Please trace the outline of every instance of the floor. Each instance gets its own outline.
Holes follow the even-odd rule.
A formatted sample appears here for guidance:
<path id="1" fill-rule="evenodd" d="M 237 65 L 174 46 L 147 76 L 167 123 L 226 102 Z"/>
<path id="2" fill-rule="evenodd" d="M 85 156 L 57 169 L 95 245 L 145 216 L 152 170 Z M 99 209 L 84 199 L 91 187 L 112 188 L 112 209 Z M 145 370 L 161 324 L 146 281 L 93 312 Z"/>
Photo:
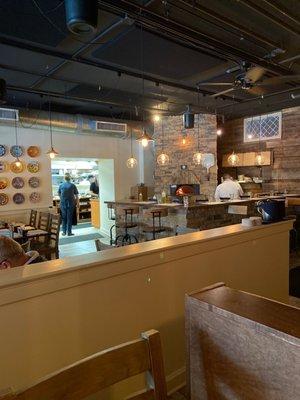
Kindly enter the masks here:
<path id="1" fill-rule="evenodd" d="M 64 258 L 70 256 L 74 256 L 81 255 L 97 251 L 96 250 L 95 245 L 95 238 L 100 237 L 105 243 L 105 239 L 101 237 L 98 229 L 92 227 L 90 223 L 84 223 L 76 226 L 78 227 L 73 227 L 73 232 L 75 235 L 71 237 L 63 236 L 60 232 L 60 243 L 63 242 L 63 244 L 59 244 L 60 258 Z"/>

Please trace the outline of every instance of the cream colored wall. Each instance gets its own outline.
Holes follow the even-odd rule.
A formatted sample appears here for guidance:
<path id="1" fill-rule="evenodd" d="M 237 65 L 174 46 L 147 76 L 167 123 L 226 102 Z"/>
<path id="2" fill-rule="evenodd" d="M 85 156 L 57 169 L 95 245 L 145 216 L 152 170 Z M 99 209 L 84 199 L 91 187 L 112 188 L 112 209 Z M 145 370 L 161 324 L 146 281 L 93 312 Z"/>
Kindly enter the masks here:
<path id="1" fill-rule="evenodd" d="M 129 196 L 130 192 L 130 187 L 135 185 L 140 182 L 140 173 L 139 168 L 133 169 L 126 168 L 126 161 L 129 156 L 130 150 L 130 141 L 127 139 L 122 139 L 111 137 L 102 137 L 95 135 L 79 134 L 55 131 L 53 137 L 54 145 L 60 157 L 103 159 L 113 159 L 115 168 L 114 172 L 115 188 L 116 197 L 120 199 Z M 52 201 L 51 182 L 51 166 L 49 158 L 46 154 L 50 145 L 49 130 L 35 129 L 27 129 L 19 127 L 18 132 L 19 144 L 27 148 L 31 145 L 38 145 L 41 149 L 41 155 L 38 159 L 41 164 L 41 169 L 40 173 L 35 175 L 41 178 L 42 185 L 40 189 L 42 196 L 42 200 L 39 204 L 35 204 L 34 208 L 46 209 L 50 206 Z M 10 201 L 8 205 L 0 207 L 0 215 L 6 219 L 15 219 L 17 215 L 23 220 L 25 212 L 34 206 L 28 201 L 23 205 L 15 205 L 12 201 L 13 194 L 18 191 L 10 186 L 7 191 L 10 196 Z M 0 144 L 5 144 L 8 148 L 15 143 L 15 132 L 13 127 L 0 125 Z M 17 174 L 9 173 L 2 173 L 1 176 L 6 176 L 11 180 Z M 138 144 L 134 140 L 133 147 L 138 158 Z M 13 157 L 9 156 L 1 157 L 1 161 L 6 160 L 13 161 Z M 33 191 L 26 185 L 23 191 L 28 194 Z M 26 172 L 19 175 L 27 178 L 30 174 Z M 30 157 L 23 157 L 20 159 L 28 161 Z M 105 200 L 112 200 L 108 198 Z"/>
<path id="2" fill-rule="evenodd" d="M 36 379 L 61 367 L 100 350 L 138 337 L 141 331 L 154 328 L 161 331 L 169 388 L 184 382 L 185 353 L 184 348 L 184 293 L 198 290 L 203 287 L 219 281 L 225 282 L 228 286 L 286 302 L 288 295 L 288 249 L 290 221 L 254 228 L 245 228 L 237 225 L 148 242 L 84 256 L 54 261 L 38 265 L 1 272 L 0 285 L 0 388 L 11 386 L 18 388 L 28 385 Z M 121 399 L 124 391 L 134 391 L 141 387 L 143 381 L 139 380 L 121 389 L 107 392 L 102 400 Z"/>

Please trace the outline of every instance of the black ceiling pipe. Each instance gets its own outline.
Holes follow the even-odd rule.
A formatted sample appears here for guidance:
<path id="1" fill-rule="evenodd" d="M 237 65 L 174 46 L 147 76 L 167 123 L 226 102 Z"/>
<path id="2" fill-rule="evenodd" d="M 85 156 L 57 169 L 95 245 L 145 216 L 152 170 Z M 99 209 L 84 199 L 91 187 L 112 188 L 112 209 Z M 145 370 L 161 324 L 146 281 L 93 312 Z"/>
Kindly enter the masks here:
<path id="1" fill-rule="evenodd" d="M 6 81 L 4 79 L 0 79 L 0 104 L 5 104 L 7 100 L 7 92 Z"/>
<path id="2" fill-rule="evenodd" d="M 69 30 L 73 33 L 78 35 L 94 33 L 97 29 L 98 13 L 98 4 L 97 0 L 65 0 L 66 20 L 67 26 Z"/>

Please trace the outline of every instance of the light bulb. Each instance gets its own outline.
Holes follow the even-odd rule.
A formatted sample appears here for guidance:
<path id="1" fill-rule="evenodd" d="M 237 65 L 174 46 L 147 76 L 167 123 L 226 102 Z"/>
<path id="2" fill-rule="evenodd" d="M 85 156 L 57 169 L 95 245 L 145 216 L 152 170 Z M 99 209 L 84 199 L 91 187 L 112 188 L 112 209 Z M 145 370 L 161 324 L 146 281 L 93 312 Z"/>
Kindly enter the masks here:
<path id="1" fill-rule="evenodd" d="M 165 153 L 161 153 L 157 158 L 157 161 L 158 165 L 164 166 L 168 164 L 169 162 L 169 156 L 166 154 Z"/>
<path id="2" fill-rule="evenodd" d="M 56 155 L 55 153 L 51 151 L 49 154 L 50 159 L 54 159 Z"/>
<path id="3" fill-rule="evenodd" d="M 264 162 L 264 158 L 262 154 L 260 153 L 258 153 L 255 157 L 255 159 L 256 165 L 261 166 Z"/>
<path id="4" fill-rule="evenodd" d="M 136 167 L 137 163 L 137 160 L 133 157 L 131 156 L 127 161 L 126 163 L 127 167 L 132 169 L 132 168 Z"/>
<path id="5" fill-rule="evenodd" d="M 143 147 L 147 147 L 148 145 L 149 140 L 147 138 L 143 138 L 141 141 Z"/>
<path id="6" fill-rule="evenodd" d="M 193 160 L 195 164 L 200 165 L 202 160 L 202 154 L 200 152 L 196 152 L 193 156 Z"/>
<path id="7" fill-rule="evenodd" d="M 248 139 L 252 139 L 253 137 L 253 135 L 252 134 L 248 134 L 247 137 Z"/>
<path id="8" fill-rule="evenodd" d="M 222 134 L 222 129 L 218 128 L 220 129 L 217 129 L 217 132 L 216 132 L 218 136 L 221 136 Z"/>
<path id="9" fill-rule="evenodd" d="M 239 159 L 238 155 L 233 152 L 228 158 L 228 162 L 233 166 L 236 166 L 238 164 L 239 160 Z"/>
<path id="10" fill-rule="evenodd" d="M 159 114 L 155 114 L 153 117 L 154 122 L 159 122 L 160 120 L 160 115 Z"/>
<path id="11" fill-rule="evenodd" d="M 182 139 L 182 144 L 185 145 L 186 143 L 186 138 L 184 136 Z"/>
<path id="12" fill-rule="evenodd" d="M 18 167 L 18 168 L 22 166 L 20 165 L 22 165 L 20 160 L 18 158 L 15 162 L 16 167 Z"/>

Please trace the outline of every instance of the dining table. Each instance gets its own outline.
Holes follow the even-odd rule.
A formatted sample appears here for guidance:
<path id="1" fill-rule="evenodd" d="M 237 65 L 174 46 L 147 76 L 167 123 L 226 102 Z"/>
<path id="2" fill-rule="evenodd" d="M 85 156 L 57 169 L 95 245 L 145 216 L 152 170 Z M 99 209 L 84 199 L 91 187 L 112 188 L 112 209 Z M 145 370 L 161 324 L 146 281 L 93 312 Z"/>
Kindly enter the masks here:
<path id="1" fill-rule="evenodd" d="M 26 229 L 23 231 L 12 231 L 14 230 L 8 228 L 4 228 L 0 229 L 0 236 L 10 237 L 11 238 L 16 241 L 20 243 L 23 243 L 29 240 L 37 239 L 41 237 L 46 237 L 50 235 L 48 231 L 40 229 L 33 228 L 29 230 L 26 230 L 29 228 L 25 226 Z"/>

